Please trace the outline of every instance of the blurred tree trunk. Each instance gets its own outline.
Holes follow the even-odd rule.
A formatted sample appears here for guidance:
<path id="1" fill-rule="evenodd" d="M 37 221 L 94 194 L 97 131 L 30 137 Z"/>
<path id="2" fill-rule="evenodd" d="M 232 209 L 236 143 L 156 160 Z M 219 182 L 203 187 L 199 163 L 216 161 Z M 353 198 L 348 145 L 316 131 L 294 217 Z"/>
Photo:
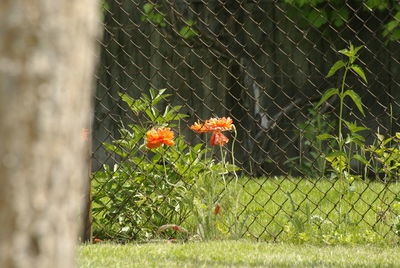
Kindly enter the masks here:
<path id="1" fill-rule="evenodd" d="M 15 267 L 73 267 L 75 261 L 74 250 L 81 221 L 78 214 L 82 204 L 82 187 L 87 175 L 87 160 L 84 140 L 81 136 L 82 129 L 88 126 L 90 114 L 90 103 L 98 28 L 99 0 L 0 0 L 0 211 L 0 268 Z"/>

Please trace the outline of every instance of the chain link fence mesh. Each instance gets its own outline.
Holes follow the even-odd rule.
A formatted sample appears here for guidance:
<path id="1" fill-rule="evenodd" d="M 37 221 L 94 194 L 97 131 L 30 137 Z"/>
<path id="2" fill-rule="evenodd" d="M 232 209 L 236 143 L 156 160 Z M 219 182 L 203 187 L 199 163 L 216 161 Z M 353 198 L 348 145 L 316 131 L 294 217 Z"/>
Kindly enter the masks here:
<path id="1" fill-rule="evenodd" d="M 164 195 L 175 188 L 165 188 L 161 199 L 146 202 L 136 196 L 140 182 L 132 177 L 139 165 L 122 168 L 125 159 L 103 145 L 124 138 L 121 127 L 142 122 L 143 118 L 134 115 L 119 94 L 126 94 L 136 99 L 153 88 L 157 90 L 165 88 L 170 96 L 156 107 L 161 111 L 168 105 L 182 105 L 180 112 L 186 115 L 174 129 L 193 145 L 206 139 L 188 128 L 193 122 L 219 116 L 228 116 L 233 119 L 237 132 L 234 152 L 242 193 L 238 215 L 242 216 L 243 226 L 239 236 L 265 240 L 281 240 L 294 232 L 298 235 L 304 232 L 311 220 L 319 229 L 323 224 L 332 225 L 334 230 L 340 229 L 335 216 L 340 209 L 347 208 L 344 219 L 351 226 L 360 226 L 383 237 L 396 235 L 397 212 L 394 207 L 398 192 L 397 182 L 386 182 L 381 173 L 360 163 L 351 163 L 355 174 L 364 174 L 355 189 L 352 185 L 345 189 L 330 177 L 330 168 L 324 157 L 332 150 L 329 143 L 323 143 L 316 138 L 320 133 L 337 133 L 338 98 L 332 98 L 318 110 L 313 109 L 327 88 L 339 87 L 341 77 L 326 78 L 329 69 L 341 56 L 336 52 L 348 46 L 349 41 L 356 45 L 364 45 L 358 63 L 364 70 L 369 83 L 350 75 L 345 85 L 357 91 L 363 101 L 366 117 L 362 116 L 352 103 L 346 101 L 344 118 L 371 129 L 363 133 L 366 145 L 376 142 L 376 132 L 390 138 L 399 131 L 400 83 L 400 4 L 396 1 L 311 1 L 289 0 L 280 1 L 260 0 L 123 0 L 119 1 L 103 0 L 104 28 L 97 82 L 93 128 L 92 172 L 104 172 L 104 164 L 109 166 L 109 172 L 101 178 L 93 175 L 93 228 L 95 237 L 119 240 L 149 239 L 153 237 L 158 227 L 166 223 L 184 225 L 194 211 L 177 209 L 176 204 Z M 141 147 L 145 136 L 142 132 L 142 139 L 130 148 L 148 158 L 152 155 Z M 164 202 L 170 210 L 147 210 Z M 174 186 L 181 178 L 189 189 L 192 182 L 184 180 L 184 175 L 174 177 Z M 144 198 L 148 199 L 159 190 L 151 187 Z M 161 181 L 152 183 L 161 188 L 167 183 Z M 230 230 L 231 226 L 220 226 L 220 230 Z M 343 192 L 354 194 L 344 199 Z M 133 189 L 129 182 L 137 184 Z"/>

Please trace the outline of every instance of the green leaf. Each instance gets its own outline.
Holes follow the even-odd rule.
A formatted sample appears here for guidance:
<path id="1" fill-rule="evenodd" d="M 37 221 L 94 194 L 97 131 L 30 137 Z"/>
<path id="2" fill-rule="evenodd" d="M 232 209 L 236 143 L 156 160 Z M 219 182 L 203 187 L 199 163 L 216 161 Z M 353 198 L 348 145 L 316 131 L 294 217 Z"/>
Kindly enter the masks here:
<path id="1" fill-rule="evenodd" d="M 331 162 L 336 158 L 342 157 L 346 158 L 347 157 L 345 153 L 344 152 L 334 151 L 336 152 L 332 152 L 328 154 L 325 158 L 327 160 L 330 162 Z"/>
<path id="2" fill-rule="evenodd" d="M 191 20 L 183 20 L 184 23 L 188 26 L 192 26 L 196 24 L 196 22 Z"/>
<path id="3" fill-rule="evenodd" d="M 342 8 L 336 12 L 334 12 L 333 11 L 331 20 L 332 19 L 335 25 L 335 26 L 339 27 L 344 25 L 345 21 L 346 23 L 349 17 L 349 12 L 350 12 L 348 8 L 346 7 L 344 7 Z"/>
<path id="4" fill-rule="evenodd" d="M 343 50 L 339 50 L 338 52 L 349 57 L 350 57 L 354 56 L 352 52 L 350 50 L 346 49 L 341 49 Z"/>
<path id="5" fill-rule="evenodd" d="M 397 5 L 396 8 L 398 10 L 394 17 L 396 20 L 400 22 L 400 5 Z"/>
<path id="6" fill-rule="evenodd" d="M 368 83 L 367 79 L 363 70 L 362 69 L 362 68 L 357 65 L 354 65 L 354 64 L 349 67 L 358 75 L 367 83 Z"/>
<path id="7" fill-rule="evenodd" d="M 337 71 L 338 70 L 341 68 L 343 68 L 346 64 L 341 60 L 340 60 L 336 62 L 330 69 L 327 75 L 326 74 L 326 78 L 328 78 L 334 75 Z"/>
<path id="8" fill-rule="evenodd" d="M 110 10 L 110 7 L 107 1 L 106 0 L 102 0 L 102 4 L 101 5 L 103 9 L 103 10 L 107 11 Z"/>
<path id="9" fill-rule="evenodd" d="M 228 172 L 231 172 L 240 170 L 241 169 L 237 166 L 233 164 L 226 164 L 225 167 Z"/>
<path id="10" fill-rule="evenodd" d="M 354 55 L 356 55 L 360 49 L 364 47 L 364 45 L 361 45 L 353 49 L 354 53 Z"/>
<path id="11" fill-rule="evenodd" d="M 171 94 L 167 94 L 163 93 L 167 90 L 166 88 L 162 89 L 160 89 L 157 93 L 155 89 L 151 88 L 150 89 L 151 103 L 152 106 L 156 105 L 156 104 L 162 100 L 168 98 L 166 97 L 171 96 Z"/>
<path id="12" fill-rule="evenodd" d="M 184 26 L 179 32 L 180 35 L 185 39 L 187 39 L 193 36 L 195 36 L 199 34 L 190 26 Z"/>
<path id="13" fill-rule="evenodd" d="M 147 3 L 143 5 L 143 10 L 145 14 L 148 14 L 154 9 L 155 5 L 148 3 Z"/>
<path id="14" fill-rule="evenodd" d="M 195 152 L 199 152 L 202 148 L 200 148 L 204 145 L 201 143 L 198 144 L 193 147 L 193 151 Z"/>
<path id="15" fill-rule="evenodd" d="M 383 10 L 387 8 L 388 4 L 388 1 L 378 0 L 366 0 L 364 4 L 365 4 L 365 6 L 372 10 L 373 9 Z"/>
<path id="16" fill-rule="evenodd" d="M 322 140 L 332 139 L 336 139 L 337 138 L 332 135 L 327 133 L 323 133 L 323 134 L 317 136 L 317 139 Z"/>
<path id="17" fill-rule="evenodd" d="M 353 159 L 359 160 L 361 162 L 369 167 L 371 167 L 370 163 L 366 160 L 366 158 L 358 154 L 354 154 L 356 155 L 353 155 Z"/>
<path id="18" fill-rule="evenodd" d="M 359 126 L 355 123 L 352 123 L 348 121 L 344 120 L 343 120 L 347 127 L 350 131 L 350 132 L 355 133 L 363 130 L 367 130 L 370 129 L 365 127 Z"/>
<path id="19" fill-rule="evenodd" d="M 298 0 L 296 1 L 298 6 L 301 7 L 302 7 L 309 1 L 305 0 Z"/>
<path id="20" fill-rule="evenodd" d="M 162 14 L 158 13 L 159 14 L 155 14 L 151 16 L 152 20 L 157 24 L 158 24 L 163 27 L 167 26 L 166 25 L 164 21 L 164 16 Z"/>
<path id="21" fill-rule="evenodd" d="M 129 155 L 125 152 L 120 148 L 114 145 L 106 143 L 103 143 L 103 145 L 107 151 L 113 152 L 124 158 L 125 158 Z"/>
<path id="22" fill-rule="evenodd" d="M 384 139 L 384 136 L 378 133 L 376 133 L 377 138 L 381 143 Z"/>
<path id="23" fill-rule="evenodd" d="M 385 140 L 383 135 L 380 135 L 380 138 L 379 138 L 381 142 L 379 146 L 382 148 L 382 147 L 387 146 L 385 145 L 392 141 L 394 137 L 390 137 L 386 139 Z M 388 148 L 386 149 L 391 149 L 389 148 Z"/>
<path id="24" fill-rule="evenodd" d="M 132 112 L 136 113 L 134 114 L 138 114 L 142 111 L 145 110 L 145 104 L 140 99 L 136 100 L 133 99 L 133 98 L 126 94 L 120 93 L 118 93 L 118 94 L 124 102 L 128 105 Z"/>
<path id="25" fill-rule="evenodd" d="M 354 135 L 349 135 L 345 140 L 345 144 L 354 143 L 360 146 L 364 146 L 363 145 L 365 142 L 365 138 L 363 136 L 356 134 L 352 134 Z"/>
<path id="26" fill-rule="evenodd" d="M 318 10 L 312 9 L 307 15 L 308 20 L 311 24 L 317 28 L 318 28 L 327 23 L 328 21 L 326 10 Z"/>
<path id="27" fill-rule="evenodd" d="M 123 101 L 130 107 L 133 105 L 133 98 L 132 98 L 126 94 L 121 93 L 119 92 L 118 94 Z"/>
<path id="28" fill-rule="evenodd" d="M 395 20 L 393 20 L 391 21 L 384 26 L 385 30 L 383 35 L 385 36 L 389 33 L 393 31 L 395 28 L 399 26 L 399 22 Z"/>
<path id="29" fill-rule="evenodd" d="M 145 112 L 146 114 L 152 122 L 155 122 L 157 118 L 159 115 L 159 114 L 158 110 L 157 110 L 152 107 L 149 108 L 151 109 L 146 109 Z"/>
<path id="30" fill-rule="evenodd" d="M 396 41 L 400 39 L 400 29 L 395 29 L 390 35 L 390 40 L 392 41 Z"/>
<path id="31" fill-rule="evenodd" d="M 315 108 L 317 109 L 317 108 L 325 102 L 332 96 L 336 94 L 339 95 L 339 90 L 336 88 L 331 88 L 329 89 L 325 92 L 321 98 L 321 99 L 318 104 L 317 104 Z"/>
<path id="32" fill-rule="evenodd" d="M 346 90 L 344 93 L 344 97 L 347 96 L 349 96 L 353 101 L 357 107 L 360 112 L 361 112 L 364 117 L 365 115 L 362 105 L 361 98 L 357 93 L 352 90 Z"/>
<path id="33" fill-rule="evenodd" d="M 167 122 L 175 120 L 178 120 L 182 118 L 188 117 L 188 115 L 184 114 L 179 114 L 178 111 L 183 107 L 178 105 L 176 106 L 172 106 L 174 107 L 167 106 L 162 116 L 162 117 L 158 118 L 161 120 L 158 122 Z"/>

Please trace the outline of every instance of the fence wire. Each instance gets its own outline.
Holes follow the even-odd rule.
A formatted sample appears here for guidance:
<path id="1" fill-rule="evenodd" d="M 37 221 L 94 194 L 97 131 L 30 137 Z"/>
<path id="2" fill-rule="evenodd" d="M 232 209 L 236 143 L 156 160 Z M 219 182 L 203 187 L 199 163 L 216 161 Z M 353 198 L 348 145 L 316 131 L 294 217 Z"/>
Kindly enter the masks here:
<path id="1" fill-rule="evenodd" d="M 379 133 L 387 139 L 399 133 L 400 95 L 400 4 L 396 1 L 364 1 L 286 0 L 282 1 L 258 0 L 125 0 L 119 1 L 103 0 L 104 27 L 97 81 L 93 130 L 92 161 L 93 229 L 95 238 L 121 240 L 144 240 L 156 238 L 160 227 L 168 223 L 174 232 L 185 226 L 195 226 L 193 217 L 200 213 L 193 203 L 195 177 L 202 172 L 194 155 L 201 155 L 200 151 L 185 154 L 184 146 L 177 141 L 176 147 L 165 148 L 171 168 L 165 171 L 165 159 L 157 158 L 144 146 L 145 134 L 152 126 L 145 114 L 151 104 L 141 94 L 146 94 L 151 100 L 160 88 L 170 95 L 153 107 L 161 113 L 151 120 L 170 127 L 189 144 L 209 143 L 207 135 L 194 133 L 189 127 L 195 122 L 213 117 L 231 117 L 236 128 L 237 136 L 227 134 L 231 142 L 235 139 L 235 148 L 225 146 L 224 151 L 230 161 L 235 160 L 240 194 L 234 213 L 235 219 L 213 222 L 218 235 L 234 233 L 236 237 L 247 237 L 264 240 L 305 239 L 307 234 L 325 232 L 325 239 L 340 239 L 334 236 L 345 225 L 391 239 L 397 238 L 400 218 L 398 208 L 398 145 L 395 138 L 385 143 L 375 135 Z M 393 156 L 387 163 L 380 161 L 373 151 L 365 155 L 368 164 L 355 160 L 351 161 L 350 174 L 360 174 L 342 182 L 336 177 L 325 157 L 335 148 L 333 143 L 319 140 L 317 136 L 325 133 L 336 135 L 338 127 L 339 98 L 331 98 L 318 109 L 314 109 L 326 89 L 341 87 L 340 74 L 327 78 L 327 73 L 336 61 L 345 58 L 337 51 L 349 46 L 349 41 L 356 46 L 363 45 L 357 64 L 364 70 L 368 83 L 355 75 L 349 75 L 345 85 L 358 93 L 363 103 L 365 117 L 348 99 L 344 104 L 344 119 L 370 129 L 363 132 L 364 144 Z M 167 121 L 162 113 L 167 106 L 171 107 L 181 105 L 180 114 Z M 214 215 L 217 204 L 223 210 L 235 205 L 235 200 L 213 201 Z M 236 182 L 232 174 L 226 178 L 231 186 Z M 190 201 L 180 188 L 193 194 Z M 198 229 L 189 229 L 189 234 L 197 233 Z M 224 192 L 223 183 L 216 188 Z M 215 159 L 222 160 L 215 151 Z M 170 123 L 178 118 L 180 123 Z M 187 202 L 193 206 L 184 207 Z M 354 155 L 358 152 L 355 144 Z"/>

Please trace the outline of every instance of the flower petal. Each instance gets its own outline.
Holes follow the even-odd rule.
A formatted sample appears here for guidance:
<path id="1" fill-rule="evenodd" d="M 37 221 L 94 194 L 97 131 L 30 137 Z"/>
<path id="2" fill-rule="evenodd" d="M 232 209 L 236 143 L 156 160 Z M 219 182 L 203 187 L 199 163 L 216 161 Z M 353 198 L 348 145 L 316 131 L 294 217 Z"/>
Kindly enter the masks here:
<path id="1" fill-rule="evenodd" d="M 224 117 L 220 118 L 210 118 L 210 119 L 205 121 L 204 125 L 207 129 L 215 131 L 228 131 L 232 130 L 233 126 L 233 120 L 229 117 Z"/>
<path id="2" fill-rule="evenodd" d="M 146 146 L 151 149 L 156 148 L 162 145 L 163 144 L 169 145 L 170 146 L 176 144 L 173 140 L 174 136 L 174 132 L 171 131 L 170 128 L 154 128 L 156 129 L 152 129 L 146 133 L 147 142 Z"/>
<path id="3" fill-rule="evenodd" d="M 210 145 L 212 146 L 217 145 L 222 146 L 228 142 L 229 140 L 226 136 L 219 131 L 214 131 L 212 134 L 210 141 Z"/>

